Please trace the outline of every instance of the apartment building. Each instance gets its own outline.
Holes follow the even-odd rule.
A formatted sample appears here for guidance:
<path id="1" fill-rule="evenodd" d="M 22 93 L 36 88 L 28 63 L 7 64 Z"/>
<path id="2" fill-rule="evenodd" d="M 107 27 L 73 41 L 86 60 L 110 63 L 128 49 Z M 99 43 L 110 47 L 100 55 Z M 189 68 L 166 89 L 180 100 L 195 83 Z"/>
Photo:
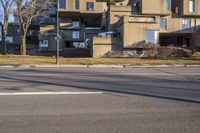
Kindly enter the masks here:
<path id="1" fill-rule="evenodd" d="M 109 6 L 107 14 L 107 31 L 113 33 L 112 35 L 105 37 L 95 37 L 93 40 L 93 57 L 101 57 L 106 55 L 109 51 L 126 50 L 132 50 L 142 48 L 142 44 L 149 43 L 154 44 L 167 45 L 171 45 L 183 47 L 188 48 L 199 48 L 200 44 L 197 40 L 198 40 L 197 36 L 194 37 L 194 34 L 200 30 L 200 0 L 137 0 L 116 0 L 114 4 Z M 99 0 L 102 1 L 107 1 L 105 0 Z"/>
<path id="2" fill-rule="evenodd" d="M 143 48 L 143 44 L 148 43 L 155 44 L 159 44 L 164 46 L 171 45 L 193 49 L 200 48 L 199 38 L 200 22 L 200 0 L 124 0 L 107 0 L 59 0 L 59 17 L 60 25 L 59 29 L 61 37 L 60 44 L 60 52 L 61 56 L 78 57 L 105 57 L 109 52 L 116 51 L 138 50 Z M 27 39 L 37 43 L 37 54 L 48 55 L 55 55 L 56 51 L 56 16 L 57 12 L 55 7 L 49 8 L 50 18 L 39 17 L 37 27 L 39 27 L 39 32 L 35 36 L 39 38 L 28 37 Z M 29 31 L 31 35 L 34 29 Z"/>
<path id="3" fill-rule="evenodd" d="M 8 24 L 8 28 L 6 38 L 6 53 L 9 54 L 20 54 L 21 44 L 20 29 L 19 25 L 17 21 L 13 22 L 9 22 Z M 38 34 L 39 26 L 35 24 L 33 25 L 31 25 L 27 33 L 26 38 L 27 46 L 27 50 L 28 54 L 33 55 L 35 55 L 38 48 Z M 1 27 L 2 26 L 0 22 L 0 55 L 1 54 L 5 52 L 5 48 L 3 38 L 3 27 Z"/>
<path id="4" fill-rule="evenodd" d="M 87 57 L 91 56 L 91 46 L 92 38 L 98 34 L 99 32 L 103 32 L 103 27 L 105 27 L 105 23 L 103 23 L 103 21 L 105 22 L 103 15 L 107 12 L 107 3 L 105 2 L 99 2 L 95 0 L 60 0 L 59 3 L 59 10 L 60 32 L 61 37 L 60 44 L 60 53 L 64 56 L 77 57 L 82 56 L 80 57 L 87 56 Z M 52 7 L 51 12 L 51 18 L 49 19 L 41 18 L 40 29 L 40 33 L 41 33 L 39 37 L 40 42 L 39 47 L 39 51 L 43 53 L 51 54 L 55 53 L 56 49 L 56 42 L 55 38 L 56 34 L 56 9 Z"/>

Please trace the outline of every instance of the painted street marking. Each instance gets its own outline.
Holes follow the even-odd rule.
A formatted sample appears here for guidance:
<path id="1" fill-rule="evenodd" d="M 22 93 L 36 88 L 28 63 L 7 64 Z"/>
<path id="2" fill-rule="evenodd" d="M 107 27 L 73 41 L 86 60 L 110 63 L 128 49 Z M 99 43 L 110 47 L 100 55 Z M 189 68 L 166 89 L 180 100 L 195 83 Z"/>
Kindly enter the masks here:
<path id="1" fill-rule="evenodd" d="M 20 93 L 16 92 L 14 93 L 0 93 L 0 96 L 16 96 L 31 95 L 90 95 L 103 94 L 103 92 L 18 92 Z"/>

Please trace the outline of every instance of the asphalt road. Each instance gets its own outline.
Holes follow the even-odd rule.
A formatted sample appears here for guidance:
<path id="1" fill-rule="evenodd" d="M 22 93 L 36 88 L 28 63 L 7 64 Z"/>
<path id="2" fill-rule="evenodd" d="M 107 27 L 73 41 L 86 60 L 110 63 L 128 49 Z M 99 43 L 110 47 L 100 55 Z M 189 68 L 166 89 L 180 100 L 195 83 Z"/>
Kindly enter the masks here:
<path id="1" fill-rule="evenodd" d="M 0 68 L 0 133 L 131 133 L 135 132 L 140 133 L 200 133 L 200 68 L 190 67 L 192 68 L 136 68 L 116 69 L 106 68 L 79 68 L 41 69 L 35 68 L 31 69 L 21 68 Z M 79 92 L 83 94 L 71 95 L 42 95 L 43 92 Z M 41 95 L 3 95 L 9 93 L 25 93 L 30 93 L 41 92 Z M 104 92 L 97 94 L 84 94 L 85 92 Z"/>

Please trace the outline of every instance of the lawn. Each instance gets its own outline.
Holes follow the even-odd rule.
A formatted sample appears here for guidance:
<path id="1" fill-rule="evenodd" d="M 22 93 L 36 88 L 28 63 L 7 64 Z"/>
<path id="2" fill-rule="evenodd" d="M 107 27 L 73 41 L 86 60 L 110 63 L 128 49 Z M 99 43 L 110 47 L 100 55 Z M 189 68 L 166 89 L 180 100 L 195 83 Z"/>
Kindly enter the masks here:
<path id="1" fill-rule="evenodd" d="M 87 65 L 98 64 L 117 65 L 143 65 L 147 64 L 154 65 L 170 65 L 177 64 L 196 65 L 200 65 L 200 57 L 184 58 L 180 58 L 162 59 L 150 59 L 132 58 L 65 58 L 61 57 L 60 60 L 60 64 L 76 64 Z M 53 57 L 35 56 L 0 56 L 0 65 L 11 65 L 30 64 L 55 64 L 55 58 Z"/>

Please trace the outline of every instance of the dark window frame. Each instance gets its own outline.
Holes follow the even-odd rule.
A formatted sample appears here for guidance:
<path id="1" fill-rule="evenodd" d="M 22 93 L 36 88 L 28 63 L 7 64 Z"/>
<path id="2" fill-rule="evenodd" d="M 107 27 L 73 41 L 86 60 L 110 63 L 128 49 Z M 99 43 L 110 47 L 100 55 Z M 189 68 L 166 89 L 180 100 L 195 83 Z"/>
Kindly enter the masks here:
<path id="1" fill-rule="evenodd" d="M 167 30 L 168 26 L 168 23 L 167 18 L 161 18 L 160 21 L 160 28 L 163 30 Z"/>
<path id="2" fill-rule="evenodd" d="M 191 0 L 189 0 L 189 12 L 191 13 L 195 13 L 196 9 L 195 10 L 196 6 L 195 8 L 195 2 L 196 4 L 195 0 Z M 194 10 L 191 11 L 190 7 L 191 9 L 190 2 L 192 1 L 193 3 L 192 9 Z"/>
<path id="3" fill-rule="evenodd" d="M 80 9 L 80 0 L 75 0 L 75 9 L 78 10 Z"/>
<path id="4" fill-rule="evenodd" d="M 171 0 L 166 0 L 166 9 L 169 13 L 171 10 L 171 4 L 172 4 Z"/>
<path id="5" fill-rule="evenodd" d="M 94 2 L 86 2 L 86 10 L 89 11 L 94 11 Z"/>
<path id="6" fill-rule="evenodd" d="M 66 9 L 66 0 L 59 0 L 59 8 L 62 9 Z"/>

